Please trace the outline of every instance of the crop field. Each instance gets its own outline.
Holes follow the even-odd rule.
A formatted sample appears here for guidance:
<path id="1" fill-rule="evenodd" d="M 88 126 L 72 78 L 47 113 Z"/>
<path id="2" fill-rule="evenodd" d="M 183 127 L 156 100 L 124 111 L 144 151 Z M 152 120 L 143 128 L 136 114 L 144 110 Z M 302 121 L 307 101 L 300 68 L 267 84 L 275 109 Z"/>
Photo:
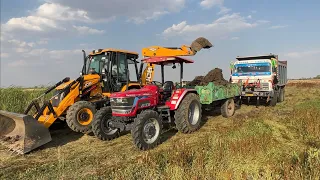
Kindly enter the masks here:
<path id="1" fill-rule="evenodd" d="M 162 138 L 162 143 L 154 149 L 147 151 L 140 151 L 134 146 L 130 132 L 112 141 L 101 141 L 93 136 L 72 132 L 64 122 L 56 124 L 50 128 L 53 141 L 26 155 L 17 155 L 8 151 L 5 147 L 0 145 L 0 179 L 151 179 L 249 179 L 318 179 L 320 175 L 320 81 L 314 80 L 292 80 L 287 86 L 284 102 L 278 104 L 274 107 L 242 105 L 233 117 L 227 119 L 215 112 L 206 112 L 203 116 L 203 124 L 199 131 L 191 134 L 183 134 L 173 129 L 167 130 Z M 41 94 L 41 90 L 34 89 L 28 90 L 16 88 L 0 89 L 0 109 L 15 112 L 22 112 L 31 99 Z"/>

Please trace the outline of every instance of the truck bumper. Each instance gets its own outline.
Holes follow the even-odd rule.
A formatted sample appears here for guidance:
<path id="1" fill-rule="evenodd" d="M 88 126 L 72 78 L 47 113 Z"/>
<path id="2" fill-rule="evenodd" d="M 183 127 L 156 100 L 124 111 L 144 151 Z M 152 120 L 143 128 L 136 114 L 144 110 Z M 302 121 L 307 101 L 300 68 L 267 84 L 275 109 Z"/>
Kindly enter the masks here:
<path id="1" fill-rule="evenodd" d="M 263 92 L 255 91 L 253 92 L 242 92 L 241 95 L 245 97 L 267 97 L 271 96 L 272 98 L 272 95 L 273 97 L 272 92 Z"/>

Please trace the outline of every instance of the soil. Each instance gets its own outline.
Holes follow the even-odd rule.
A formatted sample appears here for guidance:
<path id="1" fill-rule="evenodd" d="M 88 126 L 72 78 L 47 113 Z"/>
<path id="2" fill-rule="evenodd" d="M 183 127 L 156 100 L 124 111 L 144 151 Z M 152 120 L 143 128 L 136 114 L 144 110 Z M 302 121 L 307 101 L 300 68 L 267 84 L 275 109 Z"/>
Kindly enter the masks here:
<path id="1" fill-rule="evenodd" d="M 198 38 L 192 42 L 191 46 L 190 44 L 191 49 L 193 52 L 195 54 L 202 49 L 202 48 L 207 49 L 211 48 L 213 46 L 207 39 L 203 37 L 200 37 Z"/>
<path id="2" fill-rule="evenodd" d="M 218 68 L 216 68 L 209 71 L 209 73 L 207 75 L 203 76 L 198 76 L 193 80 L 189 83 L 188 82 L 188 86 L 194 86 L 199 85 L 204 86 L 208 84 L 209 82 L 213 82 L 216 85 L 225 85 L 229 84 L 229 82 L 223 78 L 222 70 Z"/>

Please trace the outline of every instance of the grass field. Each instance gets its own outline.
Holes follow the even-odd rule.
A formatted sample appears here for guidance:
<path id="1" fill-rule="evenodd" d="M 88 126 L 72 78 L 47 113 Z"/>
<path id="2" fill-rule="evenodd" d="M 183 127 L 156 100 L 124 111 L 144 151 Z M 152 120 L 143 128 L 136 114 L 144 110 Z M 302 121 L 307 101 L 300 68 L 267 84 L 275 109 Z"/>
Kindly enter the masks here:
<path id="1" fill-rule="evenodd" d="M 227 119 L 216 113 L 208 113 L 203 116 L 203 125 L 200 130 L 192 134 L 182 134 L 172 129 L 167 131 L 162 139 L 163 143 L 156 148 L 147 152 L 142 152 L 136 149 L 129 134 L 124 135 L 117 139 L 107 142 L 98 140 L 94 136 L 84 135 L 70 131 L 65 124 L 54 126 L 51 130 L 53 141 L 25 156 L 12 154 L 0 145 L 0 179 L 295 179 L 319 179 L 320 175 L 320 81 L 293 81 L 287 86 L 285 101 L 274 107 L 259 107 L 243 105 L 236 113 L 234 117 Z M 0 108 L 12 111 L 21 112 L 29 99 L 40 93 L 36 91 L 28 92 L 14 88 L 14 90 L 1 90 Z"/>

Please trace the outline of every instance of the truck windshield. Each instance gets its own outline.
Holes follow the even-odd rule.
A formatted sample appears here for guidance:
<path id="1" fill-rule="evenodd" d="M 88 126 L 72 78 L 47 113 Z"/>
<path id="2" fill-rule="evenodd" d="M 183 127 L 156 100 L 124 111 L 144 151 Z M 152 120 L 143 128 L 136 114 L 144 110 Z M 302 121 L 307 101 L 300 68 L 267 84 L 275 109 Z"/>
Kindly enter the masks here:
<path id="1" fill-rule="evenodd" d="M 87 72 L 90 73 L 96 73 L 100 74 L 102 69 L 104 65 L 107 60 L 107 59 L 106 55 L 102 54 L 98 55 L 92 56 L 90 56 L 88 58 L 87 64 L 88 62 L 87 69 L 88 67 Z"/>
<path id="2" fill-rule="evenodd" d="M 271 73 L 271 67 L 270 69 L 271 64 L 269 63 L 249 63 L 245 64 L 236 64 L 235 67 L 234 72 L 237 73 Z"/>

